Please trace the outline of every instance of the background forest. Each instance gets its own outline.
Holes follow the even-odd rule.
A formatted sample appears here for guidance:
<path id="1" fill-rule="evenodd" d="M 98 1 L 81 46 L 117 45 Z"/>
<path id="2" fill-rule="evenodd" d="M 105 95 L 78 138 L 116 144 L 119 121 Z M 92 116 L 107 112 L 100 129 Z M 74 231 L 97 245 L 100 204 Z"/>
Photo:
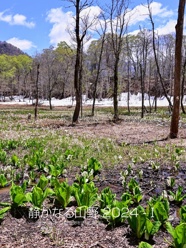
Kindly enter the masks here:
<path id="1" fill-rule="evenodd" d="M 114 107 L 115 119 L 118 119 L 117 101 L 120 100 L 120 93 L 125 92 L 136 94 L 139 92 L 142 94 L 142 118 L 146 109 L 144 105 L 144 95 L 154 96 L 154 105 L 156 109 L 156 99 L 160 96 L 164 96 L 168 99 L 169 107 L 172 107 L 172 103 L 169 97 L 173 96 L 175 52 L 175 34 L 159 35 L 155 32 L 150 5 L 150 2 L 147 6 L 149 13 L 149 20 L 152 25 L 152 30 L 148 30 L 140 26 L 138 35 L 132 35 L 127 33 L 128 12 L 128 6 L 123 1 L 112 1 L 111 5 L 99 18 L 99 26 L 98 39 L 91 42 L 90 46 L 86 46 L 90 36 L 92 26 L 96 27 L 95 23 L 98 19 L 90 17 L 86 10 L 89 5 L 82 1 L 76 11 L 76 21 L 79 19 L 79 23 L 76 23 L 76 28 L 73 34 L 76 45 L 69 46 L 65 41 L 60 42 L 57 47 L 51 47 L 44 49 L 41 53 L 31 57 L 6 42 L 0 42 L 0 91 L 1 101 L 4 101 L 6 96 L 9 96 L 11 100 L 16 95 L 21 95 L 26 98 L 34 99 L 39 98 L 49 100 L 51 110 L 52 106 L 51 100 L 53 96 L 54 98 L 61 99 L 72 96 L 77 100 L 77 92 L 79 96 L 86 95 L 86 99 L 94 99 L 92 111 L 92 115 L 94 115 L 94 109 L 95 99 L 114 98 Z M 186 44 L 186 37 L 183 37 L 182 58 L 182 80 L 181 95 L 182 110 L 184 113 L 183 98 L 185 91 Z M 71 1 L 75 5 L 78 1 Z"/>

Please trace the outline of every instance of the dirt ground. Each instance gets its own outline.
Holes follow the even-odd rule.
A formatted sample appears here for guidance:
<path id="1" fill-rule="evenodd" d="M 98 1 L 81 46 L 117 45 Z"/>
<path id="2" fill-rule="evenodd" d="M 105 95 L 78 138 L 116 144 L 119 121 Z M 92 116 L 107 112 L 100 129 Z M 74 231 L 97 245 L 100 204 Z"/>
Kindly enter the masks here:
<path id="1" fill-rule="evenodd" d="M 68 207 L 65 212 L 49 214 L 45 212 L 37 218 L 29 218 L 21 208 L 19 213 L 9 213 L 1 224 L 0 229 L 0 247 L 5 248 L 13 248 L 17 247 L 22 248 L 33 248 L 31 247 L 48 248 L 56 247 L 65 248 L 131 248 L 138 247 L 138 242 L 130 230 L 127 223 L 113 229 L 108 229 L 106 223 L 99 220 L 99 216 L 89 216 L 83 221 L 68 220 L 68 212 L 73 211 L 73 207 Z M 57 122 L 47 121 L 49 122 L 38 121 L 37 126 L 44 128 L 57 128 L 62 131 L 76 135 L 83 135 L 87 137 L 108 137 L 117 141 L 118 145 L 127 144 L 143 144 L 144 142 L 150 145 L 154 141 L 163 146 L 173 143 L 186 148 L 186 131 L 185 127 L 181 128 L 179 134 L 179 138 L 174 140 L 166 139 L 169 133 L 169 125 L 165 123 L 153 123 L 122 121 L 117 124 L 108 121 L 100 123 L 96 122 L 92 123 L 80 123 L 75 126 L 65 125 L 62 120 Z M 99 182 L 95 182 L 99 189 L 109 186 L 115 193 L 120 194 L 122 190 L 122 186 L 119 177 L 120 168 L 116 167 L 111 171 L 104 169 L 101 173 L 101 178 Z M 155 185 L 161 188 L 161 184 L 164 179 L 161 175 L 154 173 L 148 169 L 146 163 L 143 166 L 147 184 L 142 184 L 142 189 L 145 193 L 145 198 L 144 200 L 157 193 L 156 189 L 149 191 L 148 181 L 153 178 Z M 153 239 L 151 242 L 154 248 L 166 248 L 168 245 L 165 238 L 171 241 L 165 230 L 161 230 Z M 182 180 L 185 189 L 186 164 L 182 164 L 182 177 L 178 180 Z M 7 192 L 0 193 L 0 201 L 7 198 Z M 171 213 L 175 216 L 175 208 L 171 207 Z M 17 132 L 14 137 L 21 134 Z"/>

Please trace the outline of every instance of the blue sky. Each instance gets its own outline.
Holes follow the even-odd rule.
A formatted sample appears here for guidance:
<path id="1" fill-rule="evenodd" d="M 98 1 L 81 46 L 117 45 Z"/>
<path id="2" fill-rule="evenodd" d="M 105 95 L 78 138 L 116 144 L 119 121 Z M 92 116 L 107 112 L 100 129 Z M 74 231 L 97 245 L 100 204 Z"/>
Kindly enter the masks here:
<path id="1" fill-rule="evenodd" d="M 31 55 L 33 55 L 52 45 L 56 46 L 59 42 L 64 40 L 70 44 L 71 44 L 71 38 L 68 31 L 71 29 L 74 21 L 73 16 L 74 8 L 68 8 L 69 3 L 61 0 L 1 0 L 0 9 L 0 41 L 6 41 L 18 47 L 25 52 Z M 178 0 L 162 0 L 160 1 L 153 1 L 152 6 L 153 18 L 156 25 L 157 32 L 160 34 L 166 34 L 174 31 L 177 17 Z M 129 24 L 129 29 L 131 33 L 136 34 L 139 26 L 146 28 L 150 28 L 146 8 L 140 4 L 142 3 L 146 4 L 146 0 L 131 0 L 130 7 L 132 10 L 132 16 L 131 21 Z M 99 14 L 100 10 L 96 2 L 91 9 L 92 16 Z M 103 7 L 108 0 L 100 1 L 100 2 Z M 92 40 L 94 37 L 94 33 L 92 30 Z"/>

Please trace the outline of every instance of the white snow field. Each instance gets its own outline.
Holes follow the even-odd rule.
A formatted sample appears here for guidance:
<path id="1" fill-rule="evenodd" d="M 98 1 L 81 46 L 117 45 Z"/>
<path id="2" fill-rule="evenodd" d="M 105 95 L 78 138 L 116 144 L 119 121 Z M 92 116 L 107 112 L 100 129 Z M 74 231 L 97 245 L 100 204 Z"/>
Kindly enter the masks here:
<path id="1" fill-rule="evenodd" d="M 17 104 L 32 105 L 34 102 L 34 100 L 25 99 L 21 96 L 14 96 L 12 101 L 8 98 L 10 97 L 6 97 L 5 100 L 0 102 L 0 105 L 6 104 Z M 71 97 L 70 97 L 60 100 L 53 98 L 52 99 L 52 105 L 55 106 L 74 106 L 75 104 L 75 100 Z M 130 100 L 129 101 L 130 106 L 136 107 L 141 106 L 141 93 L 136 94 L 138 95 L 132 94 L 129 95 Z M 101 106 L 113 106 L 113 99 L 111 98 L 107 98 L 99 100 L 97 98 L 95 104 Z M 127 101 L 128 95 L 127 93 L 123 93 L 119 96 L 118 101 L 118 105 L 121 106 L 127 106 Z M 152 96 L 150 97 L 146 94 L 145 93 L 144 102 L 145 106 L 149 106 L 149 102 L 152 106 L 154 103 L 154 97 Z M 157 99 L 157 106 L 168 106 L 168 102 L 167 100 L 164 96 Z M 84 94 L 82 98 L 83 100 L 83 106 L 87 106 L 92 105 L 92 101 L 91 99 L 87 99 L 85 95 Z M 49 101 L 40 99 L 38 102 L 44 106 L 49 106 Z M 184 106 L 186 103 L 186 96 L 184 96 Z"/>

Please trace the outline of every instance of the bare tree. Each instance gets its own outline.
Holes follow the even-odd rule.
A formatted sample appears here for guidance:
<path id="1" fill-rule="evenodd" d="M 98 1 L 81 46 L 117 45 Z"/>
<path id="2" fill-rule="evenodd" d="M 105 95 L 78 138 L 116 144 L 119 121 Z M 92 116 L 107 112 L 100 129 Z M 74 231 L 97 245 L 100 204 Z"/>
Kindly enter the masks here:
<path id="1" fill-rule="evenodd" d="M 104 49 L 105 39 L 107 24 L 106 20 L 104 20 L 104 24 L 102 25 L 100 21 L 100 25 L 102 33 L 100 36 L 101 36 L 101 40 L 100 41 L 101 45 L 99 51 L 97 67 L 95 80 L 94 81 L 93 97 L 92 112 L 92 116 L 94 116 L 95 104 L 97 92 L 97 87 L 101 71 L 101 67 L 102 57 Z M 104 19 L 104 16 L 103 17 Z"/>
<path id="2" fill-rule="evenodd" d="M 131 78 L 131 69 L 132 65 L 131 67 L 130 52 L 129 43 L 128 34 L 126 37 L 127 54 L 127 107 L 129 115 L 130 113 L 130 94 Z"/>
<path id="3" fill-rule="evenodd" d="M 56 59 L 55 54 L 53 50 L 53 47 L 48 48 L 50 49 L 44 49 L 42 54 L 40 56 L 41 63 L 40 65 L 40 69 L 41 81 L 42 81 L 44 85 L 43 85 L 46 89 L 46 97 L 48 98 L 49 102 L 49 106 L 52 111 L 52 103 L 51 101 L 52 97 L 52 93 L 55 87 L 57 82 L 55 79 L 55 75 L 57 72 L 57 68 L 55 68 L 55 63 Z"/>
<path id="4" fill-rule="evenodd" d="M 183 31 L 184 16 L 185 4 L 185 0 L 180 0 L 179 2 L 178 13 L 178 17 L 176 27 L 176 34 L 175 53 L 175 60 L 174 79 L 174 100 L 172 116 L 171 120 L 170 133 L 170 138 L 177 138 L 178 135 L 180 111 L 180 98 L 181 80 L 181 76 L 182 56 L 182 51 Z"/>
<path id="5" fill-rule="evenodd" d="M 111 36 L 110 42 L 113 53 L 113 82 L 114 86 L 113 87 L 113 95 L 114 115 L 114 121 L 116 121 L 119 119 L 118 106 L 118 84 L 119 80 L 118 75 L 119 67 L 120 57 L 122 50 L 124 38 L 123 38 L 125 33 L 126 34 L 128 22 L 127 18 L 128 8 L 128 1 L 124 0 L 112 0 L 111 2 L 111 6 L 109 6 L 108 11 L 109 18 L 110 22 Z"/>
<path id="6" fill-rule="evenodd" d="M 74 72 L 74 84 L 76 100 L 76 104 L 74 112 L 72 121 L 73 123 L 78 122 L 82 101 L 82 76 L 83 56 L 83 47 L 85 40 L 87 34 L 89 29 L 93 24 L 95 21 L 96 17 L 90 20 L 89 11 L 84 11 L 86 10 L 91 6 L 92 2 L 92 1 L 87 0 L 81 1 L 83 0 L 69 0 L 70 4 L 71 2 L 75 8 L 75 31 L 76 51 L 75 67 Z"/>
<path id="7" fill-rule="evenodd" d="M 140 44 L 141 42 L 140 49 L 140 59 L 139 63 L 140 71 L 141 91 L 142 97 L 141 114 L 141 118 L 145 117 L 144 116 L 144 112 L 145 108 L 144 103 L 145 85 L 146 72 L 147 64 L 147 59 L 149 43 L 148 32 L 145 31 L 147 30 L 141 30 L 139 37 L 140 37 Z"/>
<path id="8" fill-rule="evenodd" d="M 31 69 L 30 74 L 31 81 L 30 83 L 32 84 L 32 88 L 33 92 L 32 93 L 32 97 L 36 98 L 35 99 L 34 110 L 34 116 L 35 120 L 37 120 L 38 114 L 39 97 L 39 85 L 40 87 L 39 83 L 40 65 L 39 61 L 35 61 L 37 60 L 33 61 L 32 71 Z"/>
<path id="9" fill-rule="evenodd" d="M 149 18 L 152 26 L 152 42 L 154 57 L 157 69 L 157 73 L 159 77 L 160 82 L 163 89 L 163 92 L 169 104 L 170 109 L 172 109 L 172 103 L 167 93 L 166 88 L 164 84 L 164 82 L 161 72 L 158 60 L 158 58 L 156 50 L 156 46 L 155 39 L 156 39 L 155 34 L 155 27 L 152 15 L 151 5 L 152 1 L 148 0 L 147 1 L 147 6 L 149 14 Z"/>
<path id="10" fill-rule="evenodd" d="M 57 60 L 56 62 L 55 69 L 60 73 L 55 73 L 57 81 L 58 81 L 57 86 L 54 91 L 54 95 L 58 98 L 62 99 L 71 95 L 72 96 L 74 95 L 73 78 L 74 76 L 73 71 L 75 63 L 74 64 L 75 55 L 75 51 L 65 42 L 60 42 L 54 52 Z"/>

